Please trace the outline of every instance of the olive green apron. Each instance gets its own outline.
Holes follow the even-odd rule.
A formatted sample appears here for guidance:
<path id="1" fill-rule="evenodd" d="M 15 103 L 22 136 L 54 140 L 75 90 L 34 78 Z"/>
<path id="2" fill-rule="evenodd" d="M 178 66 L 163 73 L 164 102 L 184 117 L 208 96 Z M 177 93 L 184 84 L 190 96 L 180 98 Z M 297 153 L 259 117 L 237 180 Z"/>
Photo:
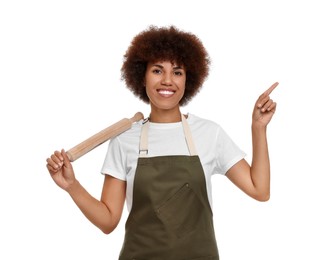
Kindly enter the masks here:
<path id="1" fill-rule="evenodd" d="M 118 260 L 219 260 L 212 218 L 212 211 L 208 199 L 204 172 L 199 158 L 196 154 L 190 131 L 186 119 L 182 115 L 182 122 L 186 141 L 189 149 L 190 155 L 147 157 L 148 147 L 148 133 L 149 121 L 143 124 L 140 143 L 140 154 L 137 165 L 133 189 L 133 201 L 132 208 L 126 223 L 126 230 L 124 243 Z"/>

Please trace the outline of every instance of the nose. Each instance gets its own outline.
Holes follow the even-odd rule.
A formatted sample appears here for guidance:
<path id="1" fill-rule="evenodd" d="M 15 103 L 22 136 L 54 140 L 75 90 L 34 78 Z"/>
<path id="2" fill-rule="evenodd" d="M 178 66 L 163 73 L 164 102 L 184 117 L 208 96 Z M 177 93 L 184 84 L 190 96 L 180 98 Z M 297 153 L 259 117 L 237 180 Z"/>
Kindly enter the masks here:
<path id="1" fill-rule="evenodd" d="M 164 85 L 168 86 L 172 85 L 172 74 L 167 72 L 165 72 L 164 74 L 163 72 L 162 82 L 160 82 Z"/>

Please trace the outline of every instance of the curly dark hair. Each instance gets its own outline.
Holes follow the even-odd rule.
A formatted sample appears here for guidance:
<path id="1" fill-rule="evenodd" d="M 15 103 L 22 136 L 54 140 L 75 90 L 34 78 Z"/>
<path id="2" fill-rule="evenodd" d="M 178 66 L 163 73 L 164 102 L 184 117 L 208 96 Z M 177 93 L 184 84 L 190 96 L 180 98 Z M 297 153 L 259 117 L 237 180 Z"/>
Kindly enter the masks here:
<path id="1" fill-rule="evenodd" d="M 147 104 L 149 103 L 149 99 L 146 93 L 146 89 L 143 85 L 148 62 L 168 61 L 175 62 L 180 66 L 184 66 L 186 73 L 186 83 L 184 95 L 180 102 L 180 105 L 185 105 L 198 93 L 208 75 L 210 63 L 210 59 L 207 52 L 199 38 L 193 34 L 182 31 L 173 26 L 159 28 L 155 26 L 151 26 L 134 37 L 124 56 L 124 61 L 121 70 L 121 75 L 127 86 L 134 94 Z"/>

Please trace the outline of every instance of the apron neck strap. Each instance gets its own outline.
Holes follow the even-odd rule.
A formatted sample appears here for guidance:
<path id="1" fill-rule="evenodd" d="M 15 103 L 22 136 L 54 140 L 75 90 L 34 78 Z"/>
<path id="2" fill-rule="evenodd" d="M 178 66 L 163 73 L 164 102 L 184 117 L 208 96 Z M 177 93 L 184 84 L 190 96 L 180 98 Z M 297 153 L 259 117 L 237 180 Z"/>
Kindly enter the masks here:
<path id="1" fill-rule="evenodd" d="M 139 157 L 148 157 L 148 132 L 150 123 L 148 119 L 143 122 L 140 139 Z M 184 115 L 182 114 L 181 116 L 182 120 L 182 124 L 186 142 L 188 147 L 189 152 L 191 156 L 196 155 L 197 155 L 196 149 L 193 140 L 190 128 Z"/>

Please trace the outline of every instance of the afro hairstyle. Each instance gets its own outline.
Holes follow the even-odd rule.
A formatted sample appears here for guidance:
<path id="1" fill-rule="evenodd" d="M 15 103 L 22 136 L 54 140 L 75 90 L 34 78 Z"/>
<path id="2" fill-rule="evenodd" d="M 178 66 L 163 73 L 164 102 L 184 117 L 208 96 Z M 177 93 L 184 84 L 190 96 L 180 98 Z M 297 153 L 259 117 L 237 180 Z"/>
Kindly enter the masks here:
<path id="1" fill-rule="evenodd" d="M 167 27 L 162 27 L 151 26 L 134 37 L 124 56 L 124 60 L 121 70 L 121 78 L 125 81 L 127 88 L 133 92 L 136 96 L 146 103 L 149 104 L 149 99 L 146 93 L 144 82 L 147 65 L 150 62 L 168 61 L 177 63 L 180 66 L 184 66 L 186 73 L 186 79 L 185 92 L 180 102 L 180 105 L 186 105 L 199 91 L 208 75 L 210 63 L 210 59 L 207 52 L 199 38 L 195 35 L 187 32 L 182 31 L 173 26 Z"/>

